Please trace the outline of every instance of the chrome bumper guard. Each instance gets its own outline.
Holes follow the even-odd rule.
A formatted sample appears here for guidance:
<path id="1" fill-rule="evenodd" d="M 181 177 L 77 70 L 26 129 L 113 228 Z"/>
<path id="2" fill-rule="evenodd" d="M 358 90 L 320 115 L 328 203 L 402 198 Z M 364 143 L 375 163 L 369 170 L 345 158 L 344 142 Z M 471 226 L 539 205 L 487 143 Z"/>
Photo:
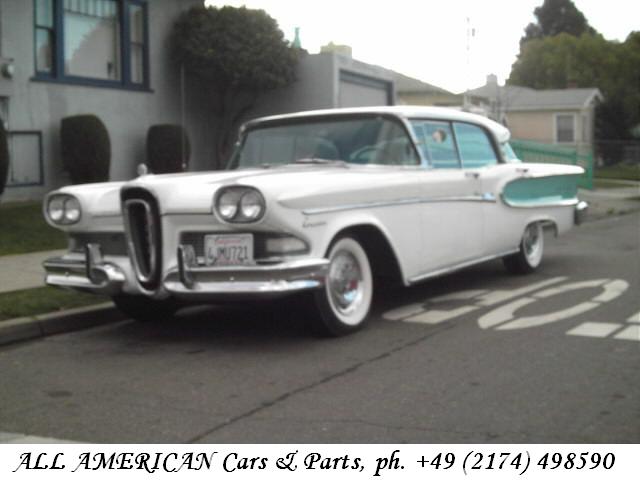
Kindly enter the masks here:
<path id="1" fill-rule="evenodd" d="M 198 299 L 233 298 L 244 297 L 265 298 L 281 296 L 298 291 L 316 288 L 324 285 L 329 263 L 327 259 L 316 259 L 298 260 L 269 265 L 229 266 L 207 267 L 198 265 L 192 246 L 180 245 L 177 250 L 178 268 L 168 272 L 163 281 L 163 286 L 169 293 L 177 297 L 194 300 Z"/>
<path id="2" fill-rule="evenodd" d="M 580 201 L 575 205 L 574 216 L 574 224 L 578 225 L 582 224 L 586 219 L 588 212 L 588 203 L 585 201 Z"/>
<path id="3" fill-rule="evenodd" d="M 85 248 L 85 260 L 68 259 L 63 257 L 56 257 L 46 260 L 43 265 L 46 272 L 45 281 L 47 285 L 78 289 L 106 295 L 113 295 L 120 292 L 125 281 L 125 276 L 120 268 L 112 264 L 104 262 L 102 256 L 99 244 L 88 244 Z"/>

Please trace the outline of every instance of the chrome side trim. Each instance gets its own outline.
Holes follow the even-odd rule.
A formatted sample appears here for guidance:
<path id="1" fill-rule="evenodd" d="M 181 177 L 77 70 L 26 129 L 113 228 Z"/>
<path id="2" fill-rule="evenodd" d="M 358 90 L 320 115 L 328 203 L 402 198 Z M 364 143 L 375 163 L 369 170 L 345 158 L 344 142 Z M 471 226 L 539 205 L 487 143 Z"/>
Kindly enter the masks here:
<path id="1" fill-rule="evenodd" d="M 499 254 L 491 255 L 463 262 L 427 273 L 416 276 L 408 279 L 408 283 L 413 284 L 428 279 L 444 275 L 477 264 L 503 257 L 518 252 L 518 247 L 501 253 Z"/>
<path id="2" fill-rule="evenodd" d="M 322 207 L 306 209 L 301 212 L 306 215 L 313 215 L 360 209 L 377 208 L 393 206 L 435 203 L 462 202 L 487 202 L 492 203 L 496 202 L 495 196 L 491 193 L 485 193 L 481 195 L 457 196 L 449 196 L 421 198 L 417 197 L 379 202 L 370 202 L 354 204 L 349 204 L 330 207 Z"/>
<path id="3" fill-rule="evenodd" d="M 579 200 L 576 198 L 556 201 L 544 202 L 532 204 L 520 204 L 509 201 L 502 192 L 500 196 L 503 203 L 507 206 L 513 208 L 523 208 L 527 209 L 532 208 L 559 207 L 570 206 L 574 206 L 578 204 Z"/>

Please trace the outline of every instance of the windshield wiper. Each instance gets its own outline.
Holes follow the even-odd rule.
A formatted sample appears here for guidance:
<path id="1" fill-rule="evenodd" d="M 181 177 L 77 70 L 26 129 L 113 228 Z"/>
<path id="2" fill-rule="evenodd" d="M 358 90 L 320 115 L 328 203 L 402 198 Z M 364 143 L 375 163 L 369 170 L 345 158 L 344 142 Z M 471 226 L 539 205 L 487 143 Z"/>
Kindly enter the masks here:
<path id="1" fill-rule="evenodd" d="M 331 159 L 327 159 L 316 157 L 310 157 L 306 158 L 302 158 L 296 159 L 291 162 L 293 164 L 313 164 L 328 165 L 332 165 L 347 166 L 347 163 L 343 160 Z"/>

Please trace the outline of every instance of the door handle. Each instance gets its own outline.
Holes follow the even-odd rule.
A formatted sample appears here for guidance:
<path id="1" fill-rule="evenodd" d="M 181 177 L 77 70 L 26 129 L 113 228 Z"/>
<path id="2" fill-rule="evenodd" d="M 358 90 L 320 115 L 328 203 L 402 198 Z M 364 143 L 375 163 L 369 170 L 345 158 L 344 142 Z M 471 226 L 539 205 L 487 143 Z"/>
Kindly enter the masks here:
<path id="1" fill-rule="evenodd" d="M 479 172 L 470 171 L 466 171 L 468 172 L 465 172 L 465 177 L 470 178 L 478 179 L 480 175 Z"/>

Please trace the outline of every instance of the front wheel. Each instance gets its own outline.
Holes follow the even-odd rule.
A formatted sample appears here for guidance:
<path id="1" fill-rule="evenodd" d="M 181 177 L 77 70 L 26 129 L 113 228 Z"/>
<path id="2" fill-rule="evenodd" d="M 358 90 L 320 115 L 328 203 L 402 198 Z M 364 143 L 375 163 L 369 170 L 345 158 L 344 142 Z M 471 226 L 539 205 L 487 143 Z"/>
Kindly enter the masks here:
<path id="1" fill-rule="evenodd" d="M 144 322 L 159 321 L 168 319 L 172 317 L 179 307 L 178 303 L 172 299 L 157 300 L 146 296 L 138 295 L 128 295 L 124 294 L 111 297 L 118 310 L 128 317 L 138 321 Z"/>
<path id="2" fill-rule="evenodd" d="M 536 270 L 541 263 L 543 255 L 544 243 L 544 237 L 542 224 L 538 222 L 527 226 L 521 240 L 518 252 L 503 258 L 503 262 L 506 268 L 510 273 L 523 274 L 530 273 Z"/>
<path id="3" fill-rule="evenodd" d="M 329 266 L 324 287 L 315 292 L 315 301 L 317 309 L 317 315 L 312 319 L 314 329 L 319 333 L 326 336 L 339 336 L 351 333 L 363 327 L 367 320 L 373 297 L 373 277 L 370 262 L 366 252 L 356 238 L 349 236 L 343 236 L 334 241 L 328 252 Z"/>

